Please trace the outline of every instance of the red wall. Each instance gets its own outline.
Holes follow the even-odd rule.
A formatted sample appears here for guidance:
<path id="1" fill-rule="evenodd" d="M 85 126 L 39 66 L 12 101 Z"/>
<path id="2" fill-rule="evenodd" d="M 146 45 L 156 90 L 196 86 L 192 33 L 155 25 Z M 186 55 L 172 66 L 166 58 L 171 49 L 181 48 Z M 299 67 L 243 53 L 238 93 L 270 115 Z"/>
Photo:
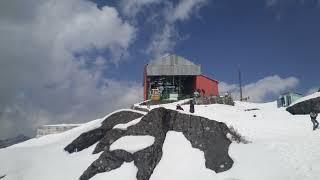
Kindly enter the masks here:
<path id="1" fill-rule="evenodd" d="M 210 78 L 203 75 L 197 75 L 199 76 L 195 76 L 194 84 L 194 88 L 195 90 L 200 89 L 201 91 L 201 95 L 208 96 L 217 96 L 219 95 L 218 88 L 218 81 L 215 80 Z M 144 92 L 144 100 L 147 100 L 148 98 L 148 85 L 147 74 L 146 70 L 147 64 L 144 68 L 143 78 Z M 202 90 L 204 90 L 205 94 L 202 94 Z"/>
<path id="2" fill-rule="evenodd" d="M 201 91 L 201 95 L 208 96 L 217 96 L 219 95 L 218 90 L 218 81 L 212 79 L 203 75 L 199 75 L 195 77 L 195 90 L 200 89 Z M 202 93 L 202 90 L 204 90 L 205 94 Z"/>

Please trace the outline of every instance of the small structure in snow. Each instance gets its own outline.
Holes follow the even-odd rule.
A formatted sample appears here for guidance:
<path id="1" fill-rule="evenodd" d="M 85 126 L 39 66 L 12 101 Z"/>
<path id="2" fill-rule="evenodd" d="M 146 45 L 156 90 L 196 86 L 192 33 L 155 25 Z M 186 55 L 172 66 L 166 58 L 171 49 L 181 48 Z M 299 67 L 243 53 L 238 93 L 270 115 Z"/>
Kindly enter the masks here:
<path id="1" fill-rule="evenodd" d="M 58 124 L 56 125 L 44 125 L 40 127 L 37 129 L 37 133 L 36 137 L 39 137 L 51 134 L 55 134 L 64 132 L 79 126 L 82 124 Z"/>
<path id="2" fill-rule="evenodd" d="M 154 100 L 163 100 L 163 99 L 175 101 L 179 99 L 188 98 L 192 97 L 194 93 L 198 91 L 202 96 L 218 96 L 218 81 L 202 74 L 201 70 L 201 66 L 196 64 L 185 58 L 173 54 L 169 54 L 152 61 L 145 66 L 143 74 L 144 80 L 143 87 L 144 85 L 144 101 L 149 99 Z"/>
<path id="3" fill-rule="evenodd" d="M 280 107 L 287 107 L 291 105 L 293 103 L 299 99 L 303 97 L 302 94 L 297 93 L 293 92 L 288 92 L 283 94 L 278 98 L 277 103 L 279 108 Z"/>

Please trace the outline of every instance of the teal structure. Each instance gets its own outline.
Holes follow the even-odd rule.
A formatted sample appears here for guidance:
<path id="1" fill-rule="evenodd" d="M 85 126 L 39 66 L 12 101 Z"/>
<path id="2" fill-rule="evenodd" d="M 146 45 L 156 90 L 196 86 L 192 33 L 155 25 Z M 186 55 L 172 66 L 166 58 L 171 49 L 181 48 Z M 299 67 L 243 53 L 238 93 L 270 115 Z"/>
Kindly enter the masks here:
<path id="1" fill-rule="evenodd" d="M 299 99 L 303 97 L 301 94 L 293 92 L 289 92 L 282 94 L 278 99 L 277 101 L 278 107 L 287 107 L 291 105 L 293 103 Z"/>

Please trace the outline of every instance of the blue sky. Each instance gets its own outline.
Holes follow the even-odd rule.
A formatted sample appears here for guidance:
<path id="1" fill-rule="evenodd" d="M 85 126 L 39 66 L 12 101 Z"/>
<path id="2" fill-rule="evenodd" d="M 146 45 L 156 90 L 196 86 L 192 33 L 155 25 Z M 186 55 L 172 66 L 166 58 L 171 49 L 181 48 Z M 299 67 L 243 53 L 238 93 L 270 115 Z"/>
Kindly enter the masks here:
<path id="1" fill-rule="evenodd" d="M 34 135 L 37 127 L 45 124 L 68 123 L 81 123 L 101 117 L 116 109 L 129 107 L 133 104 L 142 100 L 142 72 L 144 64 L 157 57 L 167 53 L 175 53 L 202 65 L 202 72 L 220 81 L 219 87 L 222 92 L 229 91 L 238 99 L 237 70 L 242 69 L 245 96 L 250 96 L 250 102 L 266 102 L 275 100 L 280 93 L 291 90 L 306 94 L 316 91 L 320 87 L 318 71 L 320 63 L 319 47 L 320 43 L 320 5 L 318 0 L 170 0 L 163 1 L 155 0 L 50 0 L 37 1 L 2 0 L 0 6 L 0 139 L 18 134 Z"/>
<path id="2" fill-rule="evenodd" d="M 170 53 L 176 53 L 192 60 L 197 63 L 201 64 L 203 72 L 212 76 L 221 81 L 232 83 L 237 83 L 237 69 L 240 68 L 243 74 L 243 82 L 248 83 L 257 81 L 267 76 L 278 75 L 284 78 L 292 75 L 300 80 L 299 85 L 293 88 L 302 93 L 306 93 L 309 89 L 319 85 L 317 74 L 320 63 L 320 54 L 318 49 L 320 44 L 320 26 L 319 22 L 320 14 L 320 5 L 315 1 L 293 1 L 283 0 L 270 5 L 265 1 L 256 1 L 218 0 L 208 2 L 205 6 L 201 7 L 188 21 L 176 24 L 176 28 L 179 33 L 180 37 L 176 39 L 176 46 L 168 51 Z M 143 65 L 152 59 L 152 55 L 143 53 L 143 49 L 147 48 L 148 44 L 148 36 L 152 35 L 150 25 L 144 23 L 146 18 L 142 17 L 138 24 L 146 27 L 147 30 L 142 30 L 140 34 L 130 50 L 129 62 L 126 62 L 120 66 L 112 76 L 120 79 L 141 80 L 141 73 Z"/>

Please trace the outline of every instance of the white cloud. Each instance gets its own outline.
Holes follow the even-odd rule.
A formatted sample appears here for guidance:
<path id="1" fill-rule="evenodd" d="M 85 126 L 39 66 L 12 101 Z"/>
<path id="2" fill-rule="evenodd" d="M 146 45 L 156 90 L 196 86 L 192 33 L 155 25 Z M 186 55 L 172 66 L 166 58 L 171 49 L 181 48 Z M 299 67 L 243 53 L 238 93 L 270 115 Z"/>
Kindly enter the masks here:
<path id="1" fill-rule="evenodd" d="M 1 38 L 0 45 L 0 138 L 20 133 L 31 134 L 36 126 L 48 123 L 71 122 L 83 122 L 100 117 L 112 110 L 122 107 L 127 107 L 131 104 L 141 99 L 141 84 L 132 82 L 121 82 L 105 78 L 102 74 L 109 64 L 120 64 L 123 58 L 127 53 L 127 49 L 135 38 L 136 30 L 132 25 L 121 18 L 115 8 L 105 6 L 100 11 L 95 4 L 86 0 L 49 0 L 43 1 L 31 0 L 25 3 L 17 0 L 5 0 L 0 2 L 0 34 Z M 109 51 L 111 56 L 107 59 L 100 57 L 93 59 L 76 59 L 72 53 L 90 50 L 92 48 Z M 92 61 L 93 69 L 87 67 L 84 61 Z M 135 92 L 132 94 L 126 93 Z"/>
<path id="2" fill-rule="evenodd" d="M 143 8 L 148 7 L 149 5 L 161 3 L 161 0 L 121 0 L 120 4 L 122 12 L 127 16 L 130 17 L 135 17 L 139 12 L 143 10 Z"/>
<path id="3" fill-rule="evenodd" d="M 309 95 L 319 91 L 320 90 L 320 86 L 316 87 L 313 87 L 309 89 L 306 93 L 306 95 Z"/>
<path id="4" fill-rule="evenodd" d="M 299 84 L 299 80 L 298 79 L 294 77 L 282 78 L 277 75 L 273 75 L 275 76 L 269 76 L 262 79 L 256 82 L 248 84 L 243 86 L 243 96 L 246 97 L 250 97 L 249 101 L 254 102 L 265 102 L 268 95 L 274 96 L 277 96 L 284 91 L 289 90 L 295 87 Z M 223 82 L 222 81 L 219 85 L 219 90 L 221 93 L 224 92 L 231 92 L 236 99 L 240 99 L 239 96 L 239 86 L 236 84 L 230 84 Z"/>
<path id="5" fill-rule="evenodd" d="M 149 55 L 153 57 L 158 57 L 163 55 L 172 51 L 178 42 L 184 39 L 184 38 L 180 36 L 176 23 L 179 22 L 184 22 L 188 20 L 195 14 L 209 1 L 207 0 L 185 0 L 171 1 L 149 0 L 121 0 L 120 3 L 121 12 L 133 22 L 136 23 L 134 18 L 135 18 L 137 14 L 150 11 L 146 17 L 145 23 L 151 23 L 153 26 L 154 32 L 151 37 L 150 43 L 144 52 Z"/>
<path id="6" fill-rule="evenodd" d="M 146 51 L 148 54 L 152 54 L 154 58 L 155 57 L 159 57 L 166 53 L 168 53 L 175 47 L 176 43 L 176 38 L 178 37 L 178 33 L 176 29 L 173 25 L 168 24 L 167 23 L 160 33 L 155 33 L 150 44 L 149 45 Z"/>
<path id="7" fill-rule="evenodd" d="M 207 0 L 180 0 L 177 4 L 169 3 L 165 3 L 163 11 L 161 15 L 163 22 L 156 21 L 157 24 L 162 24 L 157 26 L 159 30 L 151 37 L 151 41 L 146 51 L 146 52 L 154 57 L 158 57 L 164 54 L 169 53 L 173 50 L 178 41 L 182 40 L 175 23 L 179 22 L 183 22 L 189 20 L 193 14 L 197 13 L 201 7 L 207 3 Z"/>
<path id="8" fill-rule="evenodd" d="M 197 12 L 201 7 L 207 3 L 207 0 L 181 0 L 177 6 L 172 9 L 167 15 L 167 17 L 168 21 L 172 22 L 179 21 L 184 21 L 189 19 L 192 14 Z"/>

